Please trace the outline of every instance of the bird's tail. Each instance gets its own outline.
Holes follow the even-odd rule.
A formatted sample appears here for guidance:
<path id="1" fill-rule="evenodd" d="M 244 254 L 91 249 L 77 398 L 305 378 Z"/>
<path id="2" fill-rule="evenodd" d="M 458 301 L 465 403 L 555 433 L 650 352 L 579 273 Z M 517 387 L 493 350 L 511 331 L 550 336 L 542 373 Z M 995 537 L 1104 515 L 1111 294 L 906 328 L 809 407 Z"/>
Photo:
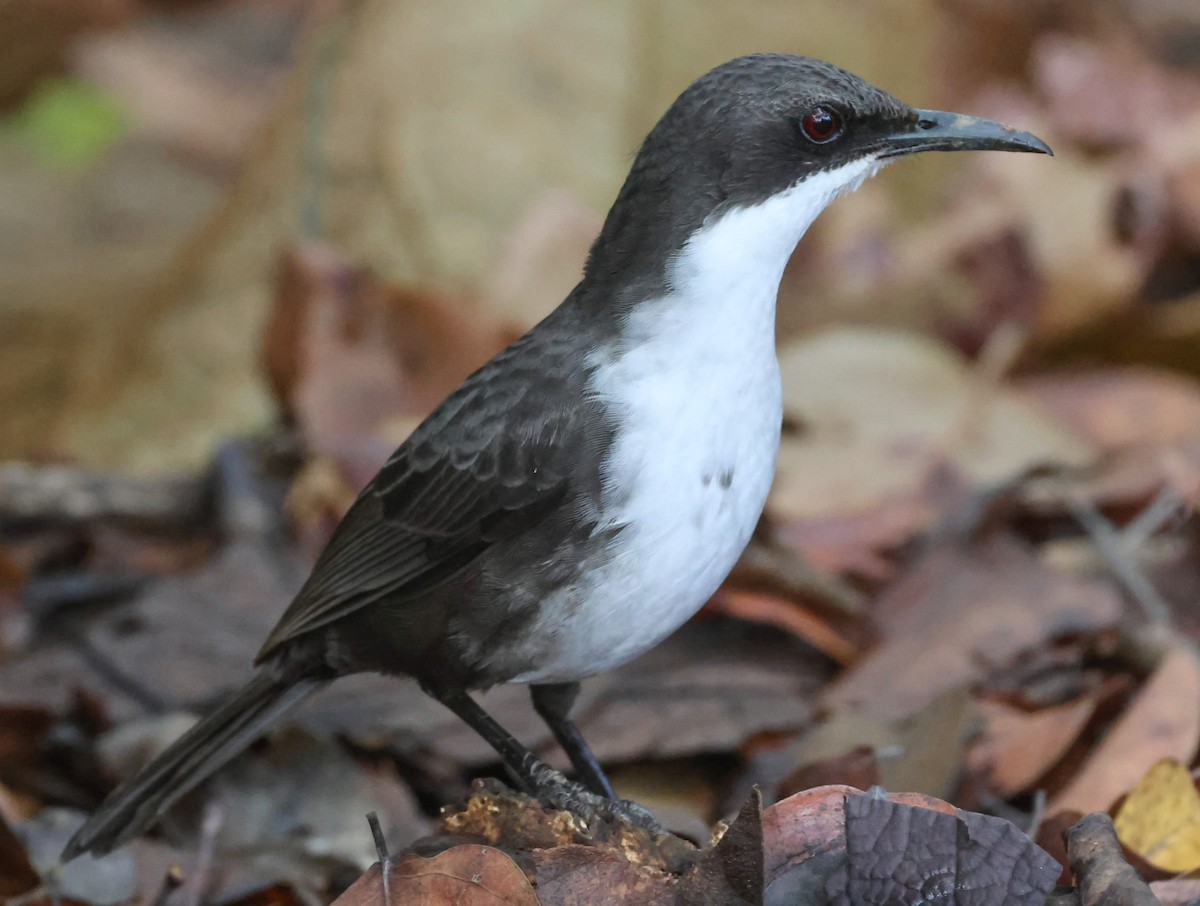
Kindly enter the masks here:
<path id="1" fill-rule="evenodd" d="M 114 790 L 66 845 L 62 857 L 65 862 L 85 852 L 104 854 L 146 830 L 176 801 L 248 746 L 272 722 L 322 685 L 320 681 L 278 677 L 265 670 L 259 672 L 238 693 L 194 726 L 157 758 Z"/>

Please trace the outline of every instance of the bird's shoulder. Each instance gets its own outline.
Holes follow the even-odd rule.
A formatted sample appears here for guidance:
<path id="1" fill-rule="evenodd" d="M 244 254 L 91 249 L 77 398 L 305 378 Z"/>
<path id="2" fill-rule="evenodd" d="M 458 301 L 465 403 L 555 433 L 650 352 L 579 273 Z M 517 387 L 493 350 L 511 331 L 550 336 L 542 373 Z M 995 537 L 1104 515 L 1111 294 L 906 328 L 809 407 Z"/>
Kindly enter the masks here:
<path id="1" fill-rule="evenodd" d="M 543 322 L 543 327 L 524 336 L 474 373 L 418 426 L 361 493 L 337 528 L 306 582 L 260 651 L 260 662 L 283 643 L 353 613 L 376 601 L 412 598 L 452 577 L 488 548 L 535 525 L 567 501 L 586 468 L 588 440 L 606 429 L 596 403 L 587 397 L 587 364 L 577 338 L 572 342 L 570 329 Z"/>
<path id="2" fill-rule="evenodd" d="M 378 496 L 386 521 L 418 533 L 444 537 L 475 529 L 487 533 L 487 517 L 513 513 L 565 490 L 588 436 L 594 432 L 597 413 L 587 394 L 587 365 L 577 343 L 572 343 L 568 332 L 551 325 L 526 335 L 474 373 L 423 421 L 376 475 L 366 492 Z"/>

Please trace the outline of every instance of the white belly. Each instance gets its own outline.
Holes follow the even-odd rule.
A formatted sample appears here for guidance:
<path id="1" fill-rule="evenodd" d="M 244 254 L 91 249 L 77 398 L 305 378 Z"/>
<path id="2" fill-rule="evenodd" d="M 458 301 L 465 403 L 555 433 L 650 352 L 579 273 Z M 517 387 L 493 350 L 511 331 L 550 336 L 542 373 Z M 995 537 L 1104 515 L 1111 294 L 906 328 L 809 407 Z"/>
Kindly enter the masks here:
<path id="1" fill-rule="evenodd" d="M 609 519 L 599 530 L 621 526 L 614 548 L 585 568 L 581 582 L 545 609 L 546 619 L 538 628 L 542 652 L 538 669 L 515 679 L 521 682 L 566 682 L 619 665 L 655 645 L 694 614 L 722 583 L 747 545 L 761 513 L 774 476 L 782 417 L 780 378 L 773 340 L 773 304 L 769 323 L 730 332 L 696 322 L 697 312 L 664 303 L 663 311 L 646 315 L 645 332 L 629 336 L 625 352 L 600 365 L 593 391 L 622 414 L 622 427 L 610 453 L 606 478 Z"/>

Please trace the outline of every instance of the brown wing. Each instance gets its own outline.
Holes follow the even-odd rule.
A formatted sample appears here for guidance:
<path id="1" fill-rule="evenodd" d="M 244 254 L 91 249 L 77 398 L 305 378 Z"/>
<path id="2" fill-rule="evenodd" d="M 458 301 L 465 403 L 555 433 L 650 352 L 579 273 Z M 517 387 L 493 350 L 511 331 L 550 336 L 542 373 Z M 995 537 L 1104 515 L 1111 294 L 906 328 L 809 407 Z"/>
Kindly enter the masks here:
<path id="1" fill-rule="evenodd" d="M 340 619 L 383 598 L 399 602 L 446 581 L 494 543 L 517 534 L 561 505 L 569 489 L 572 464 L 576 463 L 588 416 L 582 366 L 567 359 L 567 351 L 530 334 L 474 374 L 422 423 L 369 484 L 343 519 L 301 590 L 258 653 L 260 662 L 282 643 Z"/>

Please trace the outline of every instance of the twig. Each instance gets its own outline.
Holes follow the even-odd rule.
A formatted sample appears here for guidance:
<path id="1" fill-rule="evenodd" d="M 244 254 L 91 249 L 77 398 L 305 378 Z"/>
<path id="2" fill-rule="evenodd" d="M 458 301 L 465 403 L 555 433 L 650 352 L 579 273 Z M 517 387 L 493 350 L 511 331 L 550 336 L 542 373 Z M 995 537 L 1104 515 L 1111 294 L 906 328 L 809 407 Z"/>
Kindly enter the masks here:
<path id="1" fill-rule="evenodd" d="M 1160 492 L 1153 501 L 1144 508 L 1120 533 L 1121 542 L 1127 551 L 1133 552 L 1152 537 L 1169 520 L 1176 516 L 1185 501 L 1174 487 L 1167 485 Z"/>
<path id="2" fill-rule="evenodd" d="M 384 906 L 390 906 L 390 875 L 393 863 L 388 848 L 387 843 L 376 812 L 371 810 L 366 816 L 374 841 L 379 861 L 384 898 Z"/>
<path id="3" fill-rule="evenodd" d="M 223 821 L 222 809 L 214 803 L 209 803 L 204 812 L 195 869 L 189 882 L 181 906 L 200 906 L 204 902 L 206 889 L 214 865 L 216 844 Z"/>
<path id="4" fill-rule="evenodd" d="M 1151 623 L 1158 625 L 1170 625 L 1172 618 L 1169 606 L 1133 561 L 1120 535 L 1106 518 L 1091 504 L 1074 495 L 1067 495 L 1066 502 L 1073 515 L 1093 540 L 1099 552 L 1107 562 L 1114 575 L 1139 605 Z"/>
<path id="5" fill-rule="evenodd" d="M 1026 833 L 1029 838 L 1036 841 L 1042 823 L 1044 819 L 1047 801 L 1046 790 L 1039 787 L 1034 793 L 1032 808 Z"/>

